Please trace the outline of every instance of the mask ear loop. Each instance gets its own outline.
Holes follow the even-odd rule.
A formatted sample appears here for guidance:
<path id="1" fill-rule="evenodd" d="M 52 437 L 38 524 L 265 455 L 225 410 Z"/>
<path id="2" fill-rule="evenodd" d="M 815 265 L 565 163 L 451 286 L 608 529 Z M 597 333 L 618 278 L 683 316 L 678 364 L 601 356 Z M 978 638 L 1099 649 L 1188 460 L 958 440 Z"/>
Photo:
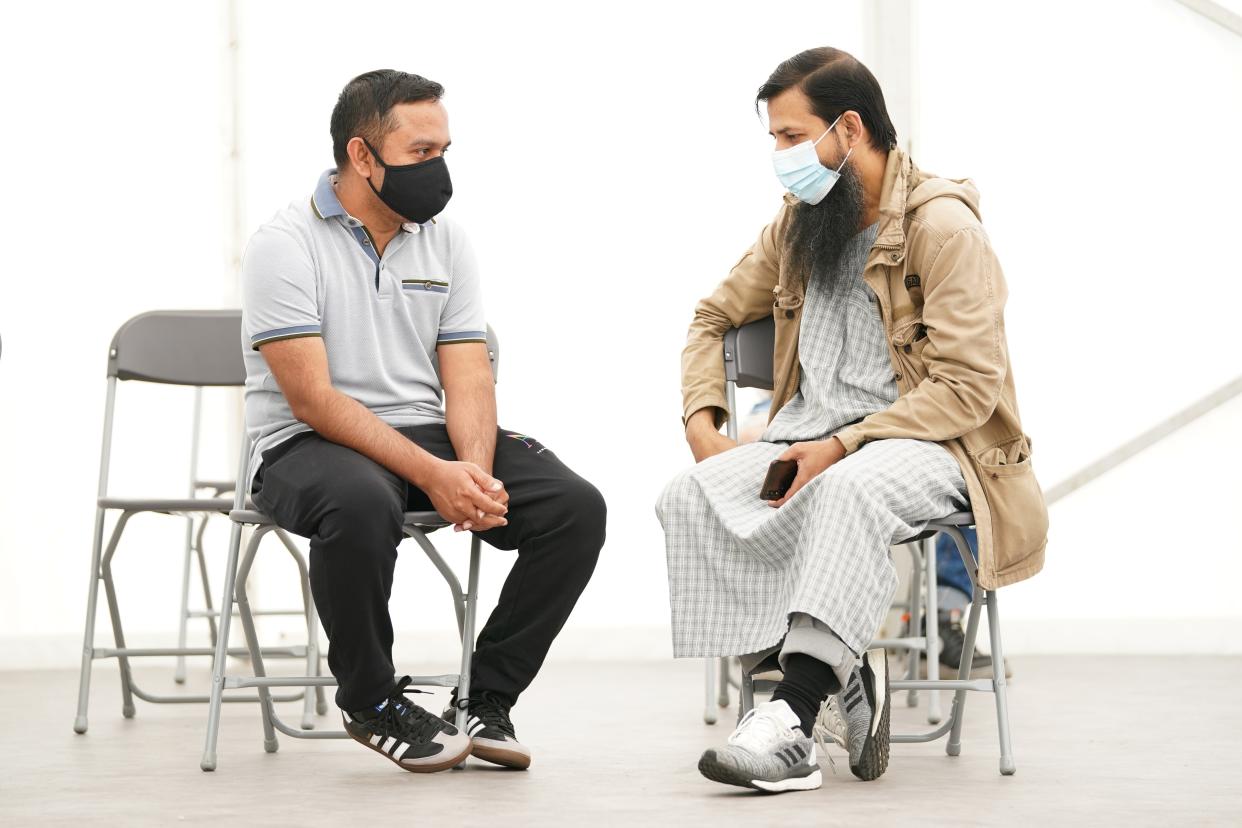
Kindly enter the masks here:
<path id="1" fill-rule="evenodd" d="M 812 143 L 813 147 L 817 145 L 825 136 L 831 132 L 844 113 L 841 113 L 832 123 L 821 136 Z M 836 169 L 835 172 L 839 173 L 849 158 L 852 153 L 853 147 L 849 147 L 846 154 L 841 163 Z"/>
<path id="2" fill-rule="evenodd" d="M 813 142 L 812 146 L 817 146 L 820 141 L 822 141 L 825 136 L 831 132 L 844 113 L 841 113 L 830 125 L 820 137 Z"/>

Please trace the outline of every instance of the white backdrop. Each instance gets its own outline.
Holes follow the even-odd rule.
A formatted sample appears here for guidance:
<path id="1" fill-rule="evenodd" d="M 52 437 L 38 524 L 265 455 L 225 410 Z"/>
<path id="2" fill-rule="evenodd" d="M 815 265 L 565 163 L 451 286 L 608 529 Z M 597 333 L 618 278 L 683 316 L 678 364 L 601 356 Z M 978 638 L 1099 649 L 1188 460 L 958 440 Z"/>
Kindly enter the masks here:
<path id="1" fill-rule="evenodd" d="M 248 232 L 289 201 L 305 198 L 331 157 L 327 119 L 341 85 L 363 70 L 394 66 L 444 82 L 453 138 L 454 214 L 470 228 L 483 265 L 490 319 L 502 340 L 501 422 L 539 437 L 602 490 L 610 502 L 609 539 L 598 570 L 556 652 L 562 655 L 668 655 L 663 540 L 652 507 L 663 482 L 689 461 L 679 429 L 678 355 L 694 301 L 720 280 L 779 204 L 766 134 L 753 110 L 753 92 L 781 58 L 824 42 L 864 55 L 861 3 L 784 2 L 777 17 L 748 4 L 449 4 L 413 14 L 408 3 L 372 2 L 348 12 L 332 2 L 240 4 L 243 225 Z M 1046 487 L 1238 373 L 1233 318 L 1242 296 L 1233 242 L 1242 174 L 1228 151 L 1242 127 L 1242 41 L 1169 0 L 1038 6 L 936 2 L 920 9 L 916 159 L 926 168 L 979 183 L 987 225 L 1010 279 L 1009 334 L 1025 421 L 1036 441 L 1038 470 Z M 10 161 L 0 315 L 0 666 L 75 663 L 83 614 L 108 338 L 129 315 L 155 307 L 217 307 L 237 301 L 228 259 L 223 11 L 217 4 L 126 3 L 51 3 L 10 13 L 11 42 L 0 57 L 11 114 L 0 140 Z M 1236 402 L 1055 507 L 1046 573 L 1004 593 L 1009 651 L 1232 649 L 1242 545 L 1221 519 L 1238 504 Z M 123 389 L 114 490 L 131 495 L 183 490 L 189 397 L 175 389 Z M 155 516 L 135 523 L 117 567 L 130 630 L 147 637 L 174 629 L 182 523 Z M 412 550 L 400 564 L 392 609 L 404 642 L 449 641 L 448 594 Z M 214 398 L 203 460 L 211 474 L 230 474 L 234 397 Z M 281 560 L 260 568 L 257 589 L 273 603 L 294 595 Z M 511 556 L 495 552 L 485 565 L 484 604 L 496 593 Z"/>

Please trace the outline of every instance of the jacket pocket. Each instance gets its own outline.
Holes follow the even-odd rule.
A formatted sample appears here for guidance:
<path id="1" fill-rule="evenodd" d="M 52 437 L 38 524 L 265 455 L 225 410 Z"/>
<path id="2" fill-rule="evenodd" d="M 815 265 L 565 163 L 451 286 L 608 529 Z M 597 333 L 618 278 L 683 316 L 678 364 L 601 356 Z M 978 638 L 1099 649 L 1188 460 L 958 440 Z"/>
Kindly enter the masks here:
<path id="1" fill-rule="evenodd" d="M 1048 517 L 1042 491 L 1035 477 L 1031 463 L 1029 439 L 1022 435 L 972 453 L 972 459 L 991 514 L 995 570 L 999 573 L 1021 564 L 1045 546 L 1048 527 Z"/>
<path id="2" fill-rule="evenodd" d="M 890 341 L 898 362 L 911 378 L 911 387 L 929 376 L 922 358 L 922 352 L 928 341 L 926 327 L 918 317 L 912 317 L 896 326 Z"/>

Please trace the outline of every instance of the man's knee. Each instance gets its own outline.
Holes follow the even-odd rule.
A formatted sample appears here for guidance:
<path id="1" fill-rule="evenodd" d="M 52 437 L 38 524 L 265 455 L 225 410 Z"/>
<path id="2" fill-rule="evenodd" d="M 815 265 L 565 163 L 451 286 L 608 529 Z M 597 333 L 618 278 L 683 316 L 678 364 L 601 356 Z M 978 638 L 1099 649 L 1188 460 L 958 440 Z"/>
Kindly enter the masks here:
<path id="1" fill-rule="evenodd" d="M 658 519 L 664 524 L 667 518 L 684 510 L 685 506 L 689 504 L 691 499 L 691 488 L 694 484 L 690 475 L 690 469 L 678 474 L 667 484 L 657 500 L 655 508 Z"/>
<path id="2" fill-rule="evenodd" d="M 360 545 L 381 543 L 395 545 L 400 541 L 403 516 L 403 505 L 399 492 L 385 480 L 363 481 L 342 481 L 324 493 L 325 506 L 317 533 L 326 539 L 349 537 L 355 539 Z"/>
<path id="3" fill-rule="evenodd" d="M 593 484 L 581 478 L 573 478 L 566 481 L 560 500 L 568 519 L 577 529 L 587 535 L 589 546 L 593 547 L 595 555 L 603 544 L 606 530 L 607 506 L 604 497 Z"/>

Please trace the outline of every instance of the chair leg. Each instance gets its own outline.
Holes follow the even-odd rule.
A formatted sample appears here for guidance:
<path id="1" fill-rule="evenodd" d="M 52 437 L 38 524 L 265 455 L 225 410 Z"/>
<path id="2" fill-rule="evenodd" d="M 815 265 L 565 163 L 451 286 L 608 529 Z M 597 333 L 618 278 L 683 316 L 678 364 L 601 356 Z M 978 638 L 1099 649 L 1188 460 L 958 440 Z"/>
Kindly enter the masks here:
<path id="1" fill-rule="evenodd" d="M 714 725 L 717 721 L 717 692 L 716 683 L 718 671 L 716 659 L 708 658 L 704 660 L 705 670 L 705 697 L 703 717 L 705 724 Z"/>
<path id="2" fill-rule="evenodd" d="M 996 591 L 992 590 L 987 593 L 987 608 L 993 670 L 993 680 L 998 726 L 998 735 L 1000 747 L 1000 771 L 1002 775 L 1013 775 L 1016 771 L 1016 764 L 1013 756 L 1007 706 L 1007 692 Z"/>
<path id="3" fill-rule="evenodd" d="M 190 578 L 192 562 L 192 550 L 194 535 L 194 517 L 187 514 L 184 547 L 183 564 L 178 631 L 178 648 L 184 650 L 187 645 L 188 624 L 189 616 L 189 600 Z M 184 684 L 186 679 L 186 659 L 184 654 L 177 656 L 173 680 L 178 684 Z"/>
<path id="4" fill-rule="evenodd" d="M 202 771 L 214 771 L 217 766 L 217 743 L 227 661 L 227 647 L 232 611 L 242 528 L 241 524 L 233 523 L 231 528 L 229 548 L 225 566 L 225 575 L 218 632 L 216 637 L 213 664 L 213 675 L 208 712 L 208 720 L 203 754 L 200 761 Z"/>
<path id="5" fill-rule="evenodd" d="M 119 517 L 111 535 L 101 563 L 101 575 L 114 634 L 115 645 L 119 650 L 126 647 L 115 587 L 111 569 L 111 563 L 126 525 L 134 513 L 125 510 Z M 131 666 L 127 656 L 121 655 L 117 657 L 122 690 L 122 713 L 124 718 L 133 718 L 136 712 L 133 700 Z"/>
<path id="6" fill-rule="evenodd" d="M 294 561 L 299 571 L 307 636 L 306 676 L 316 676 L 316 666 L 318 662 L 318 651 L 312 639 L 315 633 L 312 617 L 314 610 L 310 592 L 309 576 L 306 562 L 300 551 L 285 532 L 276 528 L 275 533 Z M 304 730 L 313 730 L 315 725 L 316 697 L 307 687 L 303 697 L 303 712 L 300 727 Z"/>
<path id="7" fill-rule="evenodd" d="M 753 678 L 747 670 L 743 667 L 742 674 L 741 686 L 739 694 L 739 712 L 738 721 L 754 708 L 754 689 Z"/>
<path id="8" fill-rule="evenodd" d="M 938 606 L 936 562 L 934 542 L 927 540 L 921 541 L 925 573 L 924 580 L 926 595 L 925 629 L 926 663 L 927 679 L 939 679 L 939 662 L 940 648 L 938 624 Z M 927 693 L 929 702 L 927 719 L 930 724 L 938 724 L 942 719 L 941 696 L 939 690 L 932 690 Z"/>
<path id="9" fill-rule="evenodd" d="M 718 689 L 717 706 L 723 709 L 729 707 L 730 703 L 730 686 L 731 682 L 730 675 L 731 658 L 726 656 L 716 659 L 719 672 L 718 675 Z"/>
<path id="10" fill-rule="evenodd" d="M 910 615 L 908 630 L 909 636 L 917 636 L 922 614 L 922 578 L 923 568 L 918 544 L 907 544 L 906 548 L 912 557 L 911 561 L 908 610 Z M 912 647 L 907 654 L 907 680 L 915 680 L 919 679 L 919 651 Z M 911 689 L 907 691 L 906 705 L 910 708 L 916 707 L 918 703 L 918 690 Z"/>
<path id="11" fill-rule="evenodd" d="M 74 732 L 84 734 L 88 728 L 88 709 L 90 681 L 93 664 L 93 646 L 97 608 L 98 593 L 101 575 L 102 540 L 105 514 L 103 509 L 97 507 L 94 535 L 92 545 L 91 572 L 89 585 L 80 676 L 78 704 L 74 724 Z"/>
<path id="12" fill-rule="evenodd" d="M 203 541 L 207 520 L 206 515 L 200 524 L 194 547 L 199 569 L 201 586 L 203 594 L 204 606 L 208 613 L 206 617 L 208 624 L 211 644 L 215 647 L 217 635 L 217 621 L 210 613 L 214 609 L 210 586 L 209 574 L 203 545 Z"/>
<path id="13" fill-rule="evenodd" d="M 959 665 L 958 680 L 968 680 L 972 668 L 980 616 L 982 612 L 983 602 L 983 591 L 975 584 L 972 605 L 964 637 L 963 652 Z M 954 696 L 951 713 L 952 724 L 946 748 L 947 754 L 953 756 L 961 755 L 961 733 L 964 721 L 964 710 L 968 691 L 958 689 Z"/>
<path id="14" fill-rule="evenodd" d="M 264 534 L 273 527 L 264 526 L 258 528 L 252 535 L 238 570 L 236 586 L 236 602 L 252 665 L 254 676 L 258 678 L 267 676 L 253 616 L 248 599 L 247 582 L 258 548 Z M 257 687 L 264 731 L 264 750 L 269 753 L 275 753 L 279 747 L 274 728 L 271 692 L 266 686 Z"/>
<path id="15" fill-rule="evenodd" d="M 472 535 L 467 586 L 463 597 L 462 628 L 462 651 L 457 698 L 460 702 L 469 698 L 475 642 L 475 628 L 478 597 L 478 582 L 481 559 L 481 541 L 477 535 Z M 455 724 L 462 733 L 467 732 L 466 723 L 468 711 L 459 704 L 455 717 Z M 464 760 L 458 767 L 464 767 Z"/>

